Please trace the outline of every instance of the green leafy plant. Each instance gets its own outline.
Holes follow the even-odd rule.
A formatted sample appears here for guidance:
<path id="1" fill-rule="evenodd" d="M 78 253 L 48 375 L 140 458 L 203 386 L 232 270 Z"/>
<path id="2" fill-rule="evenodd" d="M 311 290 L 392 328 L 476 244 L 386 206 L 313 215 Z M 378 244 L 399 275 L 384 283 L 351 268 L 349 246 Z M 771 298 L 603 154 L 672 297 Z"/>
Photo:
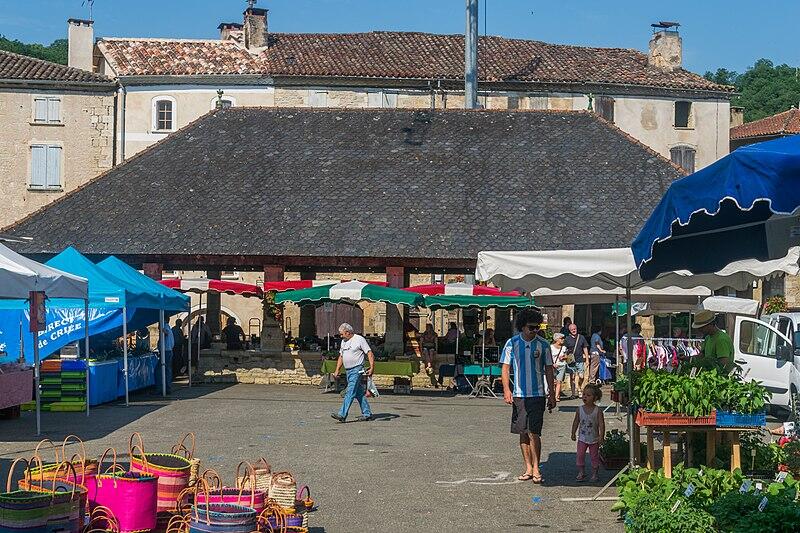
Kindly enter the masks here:
<path id="1" fill-rule="evenodd" d="M 767 299 L 764 305 L 764 314 L 770 314 L 784 312 L 788 312 L 788 303 L 783 295 L 776 295 Z"/>
<path id="2" fill-rule="evenodd" d="M 629 380 L 627 376 L 619 376 L 613 384 L 613 390 L 618 391 L 627 392 L 629 384 Z"/>
<path id="3" fill-rule="evenodd" d="M 782 450 L 785 455 L 783 458 L 783 463 L 792 474 L 792 475 L 800 477 L 800 440 L 792 440 L 783 446 Z"/>
<path id="4" fill-rule="evenodd" d="M 700 533 L 716 531 L 714 517 L 706 511 L 691 504 L 683 501 L 673 511 L 673 505 L 678 501 L 677 497 L 665 499 L 658 495 L 648 494 L 638 501 L 637 506 L 626 515 L 625 522 L 626 531 L 640 533 Z"/>
<path id="5" fill-rule="evenodd" d="M 627 434 L 617 429 L 615 429 L 607 432 L 599 448 L 601 456 L 607 458 L 629 457 L 629 440 Z M 646 443 L 640 443 L 641 448 L 640 452 L 642 456 L 646 456 Z"/>
<path id="6" fill-rule="evenodd" d="M 786 454 L 783 448 L 774 443 L 764 442 L 758 434 L 753 432 L 745 432 L 740 435 L 741 452 L 742 462 L 744 466 L 744 470 L 750 472 L 773 472 L 777 471 L 779 466 L 785 462 L 786 458 Z"/>
<path id="7" fill-rule="evenodd" d="M 771 490 L 766 493 L 768 501 L 762 512 L 758 510 L 759 505 L 765 494 L 752 491 L 742 493 L 735 490 L 724 495 L 707 509 L 715 519 L 718 529 L 724 532 L 790 532 L 800 530 L 800 507 L 788 492 L 778 493 L 773 494 Z"/>

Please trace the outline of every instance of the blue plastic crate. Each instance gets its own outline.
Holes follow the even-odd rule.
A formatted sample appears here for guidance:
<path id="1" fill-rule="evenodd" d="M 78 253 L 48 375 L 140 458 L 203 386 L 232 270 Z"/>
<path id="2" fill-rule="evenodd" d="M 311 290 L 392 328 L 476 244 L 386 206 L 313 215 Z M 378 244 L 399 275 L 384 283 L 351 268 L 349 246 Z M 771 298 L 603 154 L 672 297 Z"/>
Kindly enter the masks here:
<path id="1" fill-rule="evenodd" d="M 717 410 L 716 427 L 762 427 L 766 426 L 766 412 L 750 414 L 742 414 Z"/>

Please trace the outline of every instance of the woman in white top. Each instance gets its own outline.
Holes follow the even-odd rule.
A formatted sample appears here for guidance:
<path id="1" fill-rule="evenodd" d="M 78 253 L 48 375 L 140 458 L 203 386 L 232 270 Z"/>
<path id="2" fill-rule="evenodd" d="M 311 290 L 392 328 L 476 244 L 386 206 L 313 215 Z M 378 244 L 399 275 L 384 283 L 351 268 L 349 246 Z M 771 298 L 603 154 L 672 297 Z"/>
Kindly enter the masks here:
<path id="1" fill-rule="evenodd" d="M 555 374 L 555 391 L 556 401 L 559 402 L 560 400 L 562 384 L 566 374 L 569 373 L 573 389 L 574 387 L 574 378 L 572 370 L 568 367 L 566 359 L 566 348 L 564 345 L 565 336 L 561 333 L 554 333 L 552 342 L 550 346 Z"/>

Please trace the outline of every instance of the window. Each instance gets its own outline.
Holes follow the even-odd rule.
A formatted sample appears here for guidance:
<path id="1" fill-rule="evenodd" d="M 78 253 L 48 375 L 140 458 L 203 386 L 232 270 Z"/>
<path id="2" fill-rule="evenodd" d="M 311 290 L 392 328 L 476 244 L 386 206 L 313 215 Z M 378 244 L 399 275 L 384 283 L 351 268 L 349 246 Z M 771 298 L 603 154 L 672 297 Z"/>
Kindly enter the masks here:
<path id="1" fill-rule="evenodd" d="M 520 107 L 520 97 L 518 96 L 508 96 L 507 99 L 507 109 L 514 110 L 519 109 Z"/>
<path id="2" fill-rule="evenodd" d="M 739 345 L 740 351 L 745 354 L 765 357 L 776 358 L 779 353 L 791 353 L 791 347 L 787 341 L 779 336 L 771 329 L 767 325 L 752 321 L 742 321 Z"/>
<path id="3" fill-rule="evenodd" d="M 540 96 L 532 95 L 528 97 L 528 109 L 533 110 L 544 110 L 548 109 L 548 96 Z"/>
<path id="4" fill-rule="evenodd" d="M 327 107 L 328 103 L 328 91 L 322 90 L 309 90 L 309 107 Z"/>
<path id="5" fill-rule="evenodd" d="M 394 92 L 389 92 L 381 90 L 372 90 L 368 92 L 368 107 L 373 108 L 397 108 L 397 100 L 398 94 Z"/>
<path id="6" fill-rule="evenodd" d="M 221 279 L 226 280 L 238 280 L 240 276 L 238 271 L 221 271 Z"/>
<path id="7" fill-rule="evenodd" d="M 38 97 L 34 97 L 34 113 L 33 122 L 37 124 L 60 124 L 61 122 L 60 111 L 61 97 Z"/>
<path id="8" fill-rule="evenodd" d="M 677 146 L 670 149 L 671 160 L 689 173 L 693 173 L 695 170 L 695 154 L 696 152 L 694 148 L 687 146 Z"/>
<path id="9" fill-rule="evenodd" d="M 614 123 L 614 110 L 615 102 L 614 98 L 607 96 L 596 96 L 594 103 L 596 113 L 609 122 Z"/>
<path id="10" fill-rule="evenodd" d="M 46 190 L 51 189 L 62 189 L 61 174 L 62 147 L 55 145 L 31 145 L 31 173 L 30 177 L 29 188 Z"/>
<path id="11" fill-rule="evenodd" d="M 162 131 L 167 132 L 176 130 L 176 102 L 174 98 L 166 96 L 160 96 L 153 99 L 152 127 L 153 131 Z"/>
<path id="12" fill-rule="evenodd" d="M 692 106 L 691 102 L 685 101 L 675 101 L 674 127 L 679 128 L 689 128 L 693 127 L 692 120 Z"/>

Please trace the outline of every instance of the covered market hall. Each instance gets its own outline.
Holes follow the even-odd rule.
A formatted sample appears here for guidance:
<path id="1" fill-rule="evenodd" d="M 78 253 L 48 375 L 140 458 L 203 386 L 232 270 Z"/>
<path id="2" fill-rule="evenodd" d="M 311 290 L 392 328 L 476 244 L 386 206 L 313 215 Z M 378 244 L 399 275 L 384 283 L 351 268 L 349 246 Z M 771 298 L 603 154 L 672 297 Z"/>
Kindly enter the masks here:
<path id="1" fill-rule="evenodd" d="M 27 237 L 12 248 L 43 262 L 71 245 L 94 261 L 113 255 L 155 279 L 203 279 L 246 283 L 266 291 L 245 299 L 234 291 L 191 291 L 191 313 L 179 315 L 187 334 L 204 314 L 212 342 L 202 344 L 196 379 L 273 383 L 318 383 L 321 375 L 320 351 L 327 351 L 339 324 L 345 321 L 382 344 L 382 357 L 401 357 L 414 347 L 407 334 L 432 324 L 441 344 L 435 364 L 452 363 L 455 351 L 445 339 L 450 322 L 455 322 L 462 350 L 469 350 L 477 332 L 491 327 L 497 344 L 511 336 L 510 308 L 496 308 L 487 315 L 473 308 L 432 310 L 374 300 L 358 304 L 274 305 L 275 287 L 286 281 L 293 288 L 356 280 L 391 288 L 458 282 L 472 284 L 478 251 L 489 250 L 599 249 L 627 246 L 672 181 L 684 175 L 678 167 L 590 111 L 544 111 L 230 108 L 216 110 L 7 229 L 10 237 Z M 597 321 L 610 320 L 610 305 L 590 311 L 568 306 L 544 309 L 551 324 L 559 323 L 563 313 L 572 314 L 585 332 Z M 230 350 L 216 342 L 227 318 L 235 318 L 248 336 L 240 349 Z M 419 372 L 413 379 L 423 384 L 428 378 Z"/>

